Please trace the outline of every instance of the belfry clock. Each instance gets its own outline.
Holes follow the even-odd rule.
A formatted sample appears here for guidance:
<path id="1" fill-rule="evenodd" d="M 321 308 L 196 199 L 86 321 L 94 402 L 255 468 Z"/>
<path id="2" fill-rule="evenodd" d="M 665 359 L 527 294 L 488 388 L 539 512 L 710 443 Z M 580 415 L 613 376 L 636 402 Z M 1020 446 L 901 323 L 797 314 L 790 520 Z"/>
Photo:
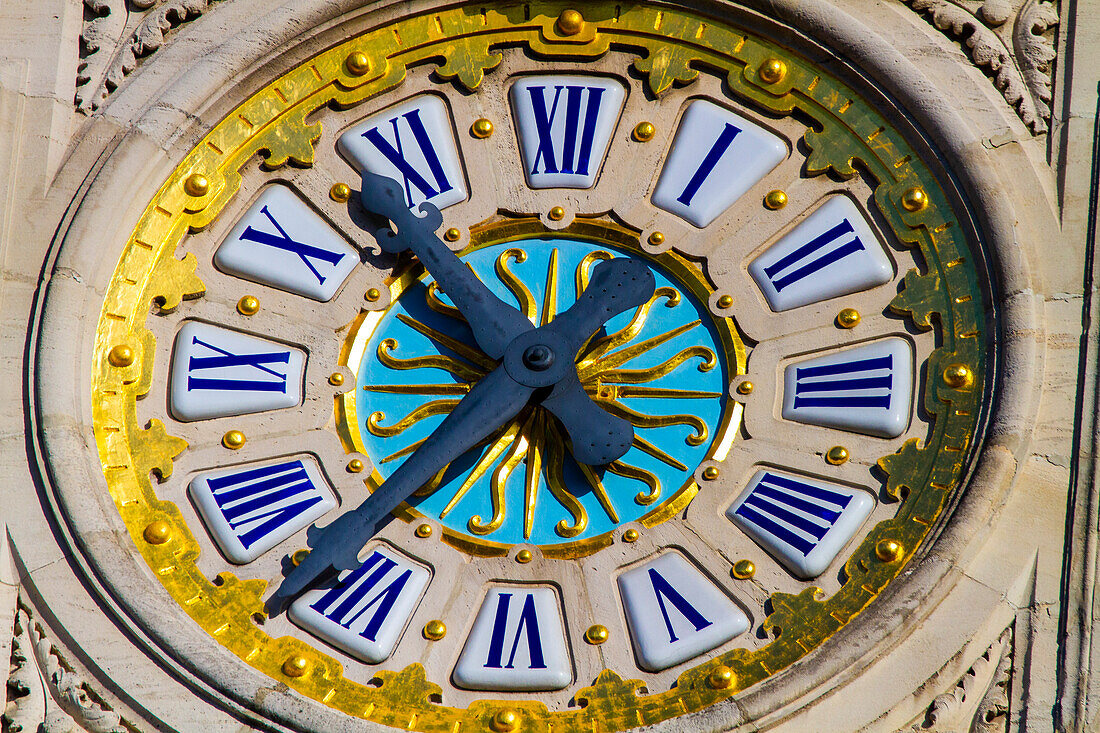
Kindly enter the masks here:
<path id="1" fill-rule="evenodd" d="M 98 320 L 90 390 L 105 485 L 155 583 L 236 662 L 341 713 L 412 731 L 614 731 L 695 713 L 761 684 L 807 655 L 828 653 L 829 639 L 877 598 L 933 540 L 977 447 L 996 356 L 979 248 L 939 167 L 909 128 L 877 104 L 878 97 L 786 45 L 724 19 L 662 5 L 586 3 L 582 6 L 458 4 L 380 22 L 264 82 L 204 136 L 153 196 L 120 256 Z"/>

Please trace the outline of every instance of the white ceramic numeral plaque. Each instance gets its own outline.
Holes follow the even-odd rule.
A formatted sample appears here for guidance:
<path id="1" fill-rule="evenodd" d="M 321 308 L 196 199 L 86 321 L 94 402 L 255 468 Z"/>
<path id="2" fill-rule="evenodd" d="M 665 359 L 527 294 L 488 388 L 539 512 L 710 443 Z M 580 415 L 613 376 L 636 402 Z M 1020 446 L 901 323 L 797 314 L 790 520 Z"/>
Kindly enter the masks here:
<path id="1" fill-rule="evenodd" d="M 287 614 L 295 624 L 357 658 L 373 664 L 381 663 L 391 655 L 430 578 L 429 570 L 389 548 L 376 546 L 357 569 L 343 572 L 334 587 L 311 590 L 292 603 Z"/>
<path id="2" fill-rule="evenodd" d="M 271 464 L 242 466 L 200 474 L 191 481 L 188 490 L 208 529 L 225 556 L 232 562 L 240 564 L 249 562 L 309 525 L 336 506 L 335 496 L 323 478 L 315 462 L 307 457 L 295 457 Z"/>
<path id="3" fill-rule="evenodd" d="M 830 198 L 750 264 L 748 269 L 773 311 L 783 311 L 866 289 L 889 282 L 893 277 L 893 267 L 878 238 L 854 203 L 846 196 L 838 195 Z"/>
<path id="4" fill-rule="evenodd" d="M 538 76 L 524 78 L 514 83 L 510 91 L 527 181 L 532 188 L 590 188 L 594 183 L 625 100 L 625 91 L 620 83 L 605 78 L 586 76 Z"/>
<path id="5" fill-rule="evenodd" d="M 799 578 L 809 580 L 823 573 L 871 513 L 875 503 L 870 493 L 833 483 L 770 469 L 756 472 L 742 493 L 726 511 L 726 516 Z"/>
<path id="6" fill-rule="evenodd" d="M 429 201 L 440 209 L 464 201 L 467 196 L 465 180 L 446 105 L 439 96 L 423 94 L 371 116 L 344 132 L 337 141 L 337 149 L 352 161 L 356 168 L 394 179 L 402 184 L 409 207 L 415 209 L 424 201 Z"/>
<path id="7" fill-rule="evenodd" d="M 897 437 L 905 431 L 909 420 L 913 386 L 913 349 L 907 340 L 900 338 L 886 338 L 849 349 L 792 364 L 785 368 L 782 418 L 803 423 L 847 430 L 884 438 Z"/>
<path id="8" fill-rule="evenodd" d="M 289 188 L 282 185 L 272 185 L 267 188 L 225 238 L 215 253 L 214 262 L 219 269 L 237 276 L 320 301 L 328 301 L 359 262 L 358 253 L 336 231 Z"/>
<path id="9" fill-rule="evenodd" d="M 678 553 L 668 552 L 646 564 L 623 573 L 618 580 L 631 638 L 640 666 L 649 671 L 656 672 L 678 664 L 706 652 L 747 631 L 750 626 L 747 616 L 715 585 Z"/>
<path id="10" fill-rule="evenodd" d="M 696 100 L 689 105 L 681 121 L 652 197 L 653 204 L 683 218 L 698 227 L 707 226 L 747 191 L 787 157 L 787 145 L 776 135 L 723 107 L 705 100 Z"/>
<path id="11" fill-rule="evenodd" d="M 175 342 L 169 389 L 172 414 L 180 420 L 188 421 L 243 414 L 296 406 L 301 400 L 305 355 L 303 351 L 282 344 L 228 329 L 199 322 L 188 322 L 180 329 Z"/>
<path id="12" fill-rule="evenodd" d="M 564 689 L 573 678 L 559 601 L 555 592 L 548 588 L 525 586 L 498 586 L 490 589 L 485 597 L 455 668 L 453 678 L 457 685 L 466 689 L 487 690 L 516 690 L 531 691 Z"/>

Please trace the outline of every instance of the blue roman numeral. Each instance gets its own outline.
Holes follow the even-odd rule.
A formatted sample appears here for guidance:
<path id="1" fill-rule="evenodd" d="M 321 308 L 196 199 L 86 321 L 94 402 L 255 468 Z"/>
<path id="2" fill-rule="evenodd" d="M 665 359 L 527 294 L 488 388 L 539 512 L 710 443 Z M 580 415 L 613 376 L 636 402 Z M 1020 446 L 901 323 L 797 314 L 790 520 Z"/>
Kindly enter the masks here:
<path id="1" fill-rule="evenodd" d="M 648 568 L 650 583 L 654 593 L 667 630 L 669 635 L 669 642 L 673 643 L 679 640 L 675 632 L 674 626 L 669 616 L 666 606 L 666 600 L 674 606 L 679 612 L 694 628 L 697 632 L 711 625 L 711 621 L 707 619 L 692 605 L 654 568 Z"/>
<path id="2" fill-rule="evenodd" d="M 766 472 L 751 493 L 737 509 L 735 513 L 781 540 L 805 556 L 813 550 L 841 515 L 842 511 L 852 501 L 851 497 L 789 478 Z M 777 519 L 814 537 L 817 541 L 812 541 L 790 530 Z M 790 507 L 799 510 L 825 523 L 820 524 L 800 514 L 790 511 Z"/>
<path id="3" fill-rule="evenodd" d="M 287 251 L 297 255 L 317 280 L 318 284 L 322 284 L 326 278 L 318 270 L 311 259 L 313 258 L 334 266 L 346 255 L 297 241 L 290 237 L 265 205 L 261 208 L 260 212 L 265 215 L 278 232 L 278 235 L 258 230 L 249 225 L 239 238 L 245 240 Z"/>
<path id="4" fill-rule="evenodd" d="M 686 206 L 690 206 L 693 198 L 714 169 L 741 129 L 727 122 L 722 131 L 703 159 L 685 188 L 676 200 Z"/>
<path id="5" fill-rule="evenodd" d="M 285 393 L 287 376 L 265 365 L 270 364 L 289 364 L 290 351 L 253 354 L 235 354 L 203 341 L 194 335 L 193 343 L 215 352 L 219 356 L 190 356 L 188 363 L 188 373 L 187 390 L 222 390 L 245 391 L 278 392 Z M 191 373 L 202 370 L 230 368 L 239 366 L 248 366 L 277 378 L 280 381 L 194 377 Z"/>
<path id="6" fill-rule="evenodd" d="M 223 476 L 209 479 L 208 483 L 214 499 L 223 515 L 246 549 L 262 538 L 276 531 L 322 500 L 321 492 L 311 481 L 300 459 L 285 463 L 246 470 Z"/>
<path id="7" fill-rule="evenodd" d="M 483 667 L 512 669 L 521 637 L 526 632 L 530 662 L 528 669 L 546 669 L 536 608 L 534 594 L 527 593 L 510 651 L 508 662 L 502 668 L 502 662 L 509 608 L 513 593 L 499 593 L 492 634 L 486 663 Z"/>
<path id="8" fill-rule="evenodd" d="M 403 179 L 407 204 L 410 208 L 413 206 L 412 187 L 416 188 L 425 198 L 430 199 L 452 188 L 436 151 L 430 139 L 420 116 L 420 109 L 417 108 L 389 120 L 393 132 L 394 144 L 390 144 L 384 137 L 377 126 L 361 134 L 398 169 Z M 434 180 L 434 186 L 418 171 L 409 163 L 405 156 L 401 127 L 399 123 L 403 118 L 423 156 Z"/>
<path id="9" fill-rule="evenodd" d="M 763 269 L 777 292 L 793 284 L 854 253 L 866 249 L 860 239 L 854 235 L 854 228 L 846 217 L 842 222 Z M 852 239 L 819 255 L 818 253 L 835 243 L 847 234 L 853 234 Z"/>
<path id="10" fill-rule="evenodd" d="M 546 109 L 545 86 L 532 86 L 527 88 L 531 100 L 538 145 L 531 172 L 532 176 L 541 173 L 554 174 L 558 173 L 587 175 L 590 170 L 592 149 L 604 88 L 575 85 L 556 85 L 550 110 Z M 552 135 L 552 126 L 557 114 L 562 90 L 566 92 L 565 107 L 565 125 L 561 154 L 556 151 Z M 588 93 L 584 114 L 583 129 L 580 122 L 582 102 L 586 89 Z M 541 162 L 543 170 L 538 170 Z"/>
<path id="11" fill-rule="evenodd" d="M 405 587 L 412 574 L 412 569 L 406 569 L 363 604 L 364 599 L 377 587 L 381 586 L 386 577 L 398 564 L 379 552 L 375 552 L 335 587 L 329 590 L 309 607 L 346 629 L 350 629 L 363 615 L 374 608 L 374 612 L 359 635 L 371 641 L 376 641 L 376 636 Z"/>
<path id="12" fill-rule="evenodd" d="M 884 356 L 809 367 L 796 367 L 796 383 L 793 409 L 818 407 L 833 408 L 890 408 L 893 373 L 893 354 Z M 847 394 L 820 396 L 814 394 L 825 392 L 854 392 L 864 390 L 884 390 L 882 394 L 861 395 Z M 887 373 L 871 376 L 857 376 L 883 370 Z"/>

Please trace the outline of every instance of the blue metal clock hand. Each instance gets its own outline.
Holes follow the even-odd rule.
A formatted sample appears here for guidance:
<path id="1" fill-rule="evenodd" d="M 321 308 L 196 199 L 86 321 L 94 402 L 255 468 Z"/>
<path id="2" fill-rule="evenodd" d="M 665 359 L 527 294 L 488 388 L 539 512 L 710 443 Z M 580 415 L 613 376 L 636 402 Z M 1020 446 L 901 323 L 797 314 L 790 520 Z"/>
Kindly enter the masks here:
<path id="1" fill-rule="evenodd" d="M 396 253 L 408 249 L 412 251 L 466 319 L 481 350 L 493 359 L 500 359 L 508 345 L 517 335 L 533 329 L 533 325 L 514 307 L 500 300 L 477 277 L 435 234 L 442 221 L 442 215 L 434 204 L 425 201 L 419 206 L 424 217 L 418 217 L 407 207 L 404 190 L 395 180 L 365 171 L 362 176 L 361 202 L 366 210 L 388 218 L 396 228 L 396 233 L 387 227 L 375 231 L 375 239 L 385 252 Z"/>

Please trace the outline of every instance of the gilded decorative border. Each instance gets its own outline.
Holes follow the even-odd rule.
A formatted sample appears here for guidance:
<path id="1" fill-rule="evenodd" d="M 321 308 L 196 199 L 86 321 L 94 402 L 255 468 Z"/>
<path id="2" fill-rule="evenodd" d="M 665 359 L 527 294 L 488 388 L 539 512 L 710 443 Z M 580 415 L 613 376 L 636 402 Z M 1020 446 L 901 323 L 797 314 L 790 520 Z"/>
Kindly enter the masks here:
<path id="1" fill-rule="evenodd" d="M 927 271 L 911 270 L 891 307 L 921 329 L 939 328 L 942 344 L 929 356 L 923 401 L 933 427 L 923 446 L 915 439 L 878 463 L 888 475 L 886 492 L 900 501 L 896 517 L 878 523 L 848 560 L 844 587 L 826 600 L 815 587 L 796 595 L 774 594 L 766 627 L 775 638 L 759 650 L 734 649 L 683 673 L 674 689 L 645 695 L 642 684 L 605 669 L 592 686 L 576 692 L 577 708 L 553 713 L 537 701 L 507 703 L 523 731 L 621 730 L 700 710 L 783 669 L 816 647 L 866 607 L 913 556 L 960 479 L 974 434 L 986 372 L 982 290 L 961 230 L 940 187 L 905 140 L 857 94 L 791 52 L 698 13 L 673 8 L 585 2 L 583 22 L 567 24 L 564 4 L 518 4 L 490 9 L 474 5 L 452 7 L 382 25 L 321 54 L 264 87 L 214 127 L 157 191 L 125 246 L 106 295 L 96 335 L 91 389 L 96 443 L 108 487 L 139 551 L 182 608 L 222 645 L 259 670 L 328 706 L 390 726 L 423 731 L 501 728 L 503 703 L 485 700 L 461 710 L 432 702 L 441 688 L 427 680 L 421 665 L 376 674 L 377 688 L 345 680 L 339 663 L 296 638 L 271 639 L 250 618 L 260 610 L 264 582 L 223 574 L 215 586 L 195 567 L 198 546 L 175 505 L 158 499 L 149 476 L 167 477 L 187 442 L 168 435 L 160 421 L 138 424 L 135 400 L 149 391 L 155 340 L 144 325 L 152 302 L 165 312 L 204 292 L 193 254 L 177 260 L 174 250 L 187 232 L 207 226 L 239 189 L 241 167 L 258 153 L 269 167 L 312 163 L 321 123 L 306 123 L 310 114 L 326 105 L 351 106 L 402 83 L 408 66 L 436 62 L 438 76 L 473 90 L 501 58 L 494 48 L 520 45 L 545 58 L 596 59 L 611 49 L 638 54 L 633 66 L 654 94 L 694 80 L 701 68 L 724 74 L 734 96 L 780 115 L 799 110 L 817 123 L 803 138 L 808 149 L 807 174 L 855 175 L 860 169 L 877 182 L 874 197 L 882 216 L 904 244 L 920 249 Z M 309 661 L 302 676 L 285 675 L 282 664 L 294 655 Z"/>

